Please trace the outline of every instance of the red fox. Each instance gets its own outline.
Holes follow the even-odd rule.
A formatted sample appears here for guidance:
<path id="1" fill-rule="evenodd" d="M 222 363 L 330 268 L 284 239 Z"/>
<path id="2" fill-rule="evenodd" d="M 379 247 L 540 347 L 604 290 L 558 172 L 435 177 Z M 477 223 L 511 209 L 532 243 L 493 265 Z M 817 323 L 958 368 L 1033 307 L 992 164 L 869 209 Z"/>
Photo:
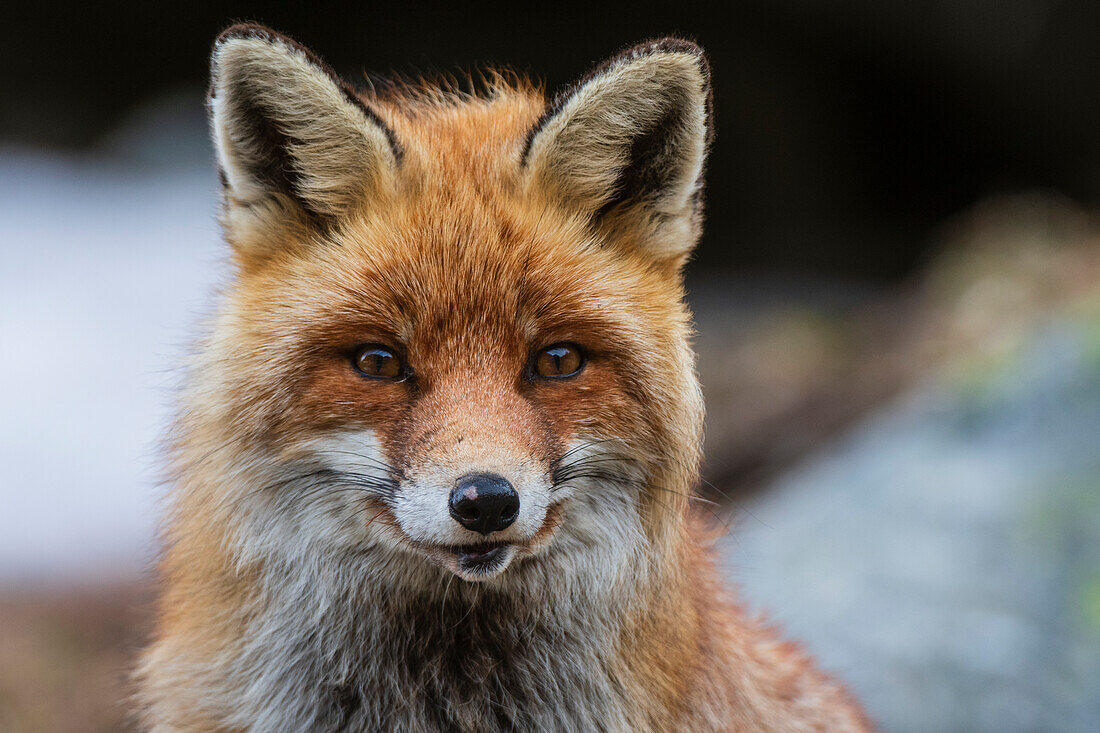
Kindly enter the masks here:
<path id="1" fill-rule="evenodd" d="M 308 49 L 260 25 L 236 25 L 214 43 L 209 109 L 224 191 L 223 226 L 234 270 L 189 369 L 171 455 L 175 490 L 165 532 L 156 631 L 136 674 L 139 719 L 149 730 L 658 731 L 865 731 L 871 726 L 843 688 L 815 668 L 807 656 L 742 611 L 722 584 L 709 545 L 714 535 L 688 502 L 698 479 L 703 413 L 681 271 L 701 231 L 703 169 L 711 135 L 709 64 L 696 44 L 670 37 L 636 46 L 611 59 L 550 102 L 533 82 L 500 72 L 477 94 L 429 83 L 396 82 L 357 92 Z"/>

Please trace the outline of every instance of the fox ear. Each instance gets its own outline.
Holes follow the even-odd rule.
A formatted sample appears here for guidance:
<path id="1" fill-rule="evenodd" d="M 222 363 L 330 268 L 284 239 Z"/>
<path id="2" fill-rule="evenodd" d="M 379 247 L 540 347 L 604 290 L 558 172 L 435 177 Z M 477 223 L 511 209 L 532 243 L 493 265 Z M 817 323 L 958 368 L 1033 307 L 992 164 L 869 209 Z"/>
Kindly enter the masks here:
<path id="1" fill-rule="evenodd" d="M 213 48 L 209 105 L 213 135 L 224 182 L 226 227 L 231 240 L 238 245 L 251 233 L 267 240 L 281 226 L 328 226 L 392 183 L 401 152 L 393 134 L 376 114 L 312 52 L 288 38 L 259 25 L 233 25 L 219 36 Z"/>
<path id="2" fill-rule="evenodd" d="M 690 41 L 668 38 L 633 47 L 602 65 L 578 84 L 557 97 L 529 134 L 522 158 L 529 184 L 553 191 L 559 197 L 591 214 L 602 224 L 625 235 L 658 259 L 682 262 L 698 238 L 702 207 L 701 194 L 703 168 L 711 134 L 709 67 L 702 49 Z"/>

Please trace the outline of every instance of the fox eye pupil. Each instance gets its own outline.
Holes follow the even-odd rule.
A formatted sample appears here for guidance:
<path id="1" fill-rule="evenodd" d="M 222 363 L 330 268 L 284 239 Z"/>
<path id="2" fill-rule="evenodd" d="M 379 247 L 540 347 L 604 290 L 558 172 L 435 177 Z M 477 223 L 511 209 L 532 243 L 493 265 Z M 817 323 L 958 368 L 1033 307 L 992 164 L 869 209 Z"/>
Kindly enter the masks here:
<path id="1" fill-rule="evenodd" d="M 571 376 L 579 372 L 584 366 L 584 359 L 579 348 L 573 344 L 563 343 L 549 346 L 538 353 L 533 364 L 533 371 L 536 376 L 553 378 Z"/>
<path id="2" fill-rule="evenodd" d="M 353 364 L 359 372 L 369 377 L 380 379 L 395 379 L 401 376 L 403 372 L 403 365 L 400 359 L 393 351 L 378 345 L 366 345 L 359 348 L 354 355 Z"/>

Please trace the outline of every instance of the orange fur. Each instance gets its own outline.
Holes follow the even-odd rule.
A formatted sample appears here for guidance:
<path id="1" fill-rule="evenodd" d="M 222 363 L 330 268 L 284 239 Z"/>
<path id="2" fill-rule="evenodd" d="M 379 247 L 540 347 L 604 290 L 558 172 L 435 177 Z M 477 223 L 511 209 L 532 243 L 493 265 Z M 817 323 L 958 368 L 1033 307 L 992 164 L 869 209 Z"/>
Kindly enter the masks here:
<path id="1" fill-rule="evenodd" d="M 247 201 L 232 184 L 248 173 L 247 160 L 227 191 L 226 234 L 236 256 L 236 273 L 192 367 L 172 454 L 177 489 L 166 533 L 158 630 L 139 672 L 142 718 L 149 728 L 203 730 L 381 724 L 478 730 L 593 724 L 609 729 L 830 731 L 870 729 L 859 708 L 800 651 L 742 613 L 717 575 L 706 528 L 691 514 L 690 495 L 698 474 L 702 412 L 679 269 L 697 233 L 697 203 L 678 229 L 661 229 L 679 213 L 650 218 L 649 203 L 628 200 L 598 217 L 566 195 L 560 182 L 568 170 L 526 174 L 523 149 L 548 105 L 535 85 L 497 78 L 488 94 L 472 96 L 406 86 L 358 98 L 368 111 L 361 124 L 383 126 L 400 145 L 397 168 L 361 173 L 373 182 L 349 210 L 347 192 L 315 210 L 335 218 L 322 225 L 309 209 L 321 189 L 275 188 Z M 396 470 L 398 491 L 426 491 L 433 477 L 491 464 L 543 481 L 585 435 L 598 459 L 624 467 L 610 477 L 595 471 L 548 506 L 536 531 L 516 538 L 513 564 L 481 584 L 451 575 L 443 549 L 407 533 L 408 521 L 388 498 L 336 499 L 340 487 L 302 478 L 289 467 L 315 466 L 340 451 L 315 447 L 335 435 L 377 436 L 379 456 Z M 588 363 L 578 377 L 546 384 L 524 377 L 532 349 L 561 341 L 583 345 Z M 394 382 L 366 381 L 349 366 L 347 352 L 361 343 L 392 344 L 415 371 L 415 378 Z M 332 711 L 295 694 L 297 687 L 317 686 L 311 675 L 338 682 Z M 299 48 L 266 30 L 232 28 L 221 43 L 257 39 L 291 55 Z M 681 45 L 646 51 L 677 73 L 691 66 Z M 451 691 L 421 710 L 415 678 Z M 393 684 L 366 687 L 364 670 L 389 660 L 371 679 Z M 487 708 L 479 696 L 489 686 L 500 696 Z M 314 531 L 331 516 L 342 518 L 334 530 Z M 441 664 L 417 678 L 421 658 Z M 461 631 L 437 628 L 452 614 Z M 298 633 L 310 632 L 296 645 L 281 643 Z M 603 73 L 615 75 L 641 53 Z M 372 639 L 360 657 L 348 650 Z"/>

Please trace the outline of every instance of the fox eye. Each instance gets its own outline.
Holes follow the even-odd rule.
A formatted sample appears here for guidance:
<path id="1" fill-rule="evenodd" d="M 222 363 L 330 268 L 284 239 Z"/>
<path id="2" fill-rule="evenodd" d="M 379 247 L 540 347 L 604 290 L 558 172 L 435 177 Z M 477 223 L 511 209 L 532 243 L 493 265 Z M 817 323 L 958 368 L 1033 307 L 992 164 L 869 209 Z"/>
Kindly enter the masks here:
<path id="1" fill-rule="evenodd" d="M 352 358 L 352 363 L 359 372 L 371 378 L 394 380 L 403 376 L 405 371 L 401 358 L 389 348 L 376 344 L 367 344 L 356 348 Z"/>
<path id="2" fill-rule="evenodd" d="M 585 359 L 580 349 L 577 345 L 569 343 L 558 343 L 545 348 L 537 353 L 532 364 L 532 371 L 535 376 L 545 378 L 560 378 L 573 376 L 581 371 L 585 364 Z"/>

